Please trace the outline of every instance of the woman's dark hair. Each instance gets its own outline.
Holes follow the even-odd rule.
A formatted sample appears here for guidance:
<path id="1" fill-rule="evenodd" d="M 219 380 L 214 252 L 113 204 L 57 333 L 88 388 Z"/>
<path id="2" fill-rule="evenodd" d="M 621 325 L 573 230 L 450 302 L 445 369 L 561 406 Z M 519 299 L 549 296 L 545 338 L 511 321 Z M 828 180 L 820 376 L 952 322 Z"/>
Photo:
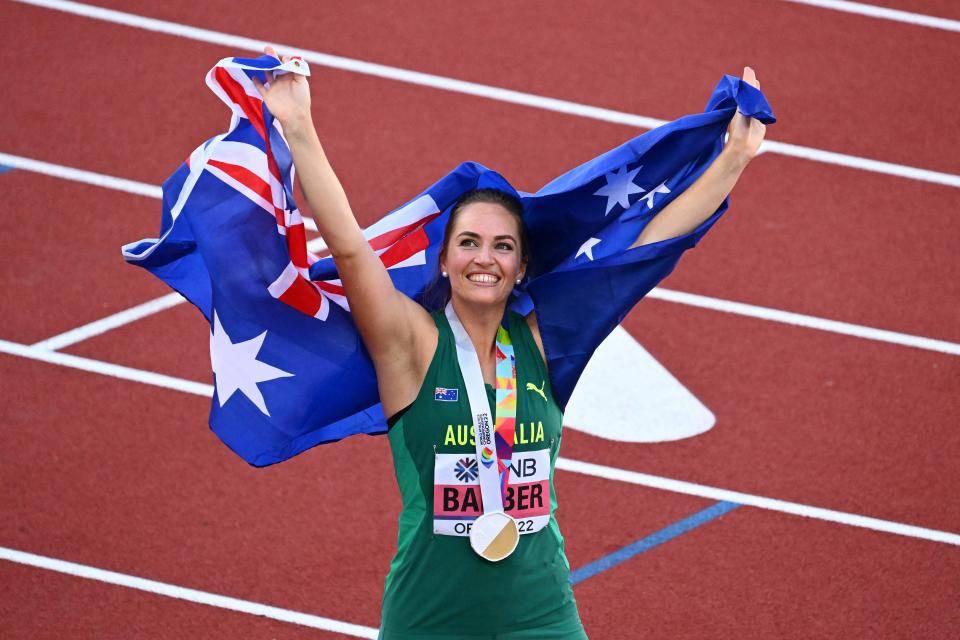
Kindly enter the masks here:
<path id="1" fill-rule="evenodd" d="M 467 192 L 454 204 L 444 230 L 443 243 L 439 257 L 441 261 L 445 255 L 450 234 L 462 210 L 472 203 L 487 203 L 500 205 L 512 215 L 517 221 L 519 232 L 518 242 L 520 247 L 521 264 L 529 264 L 530 258 L 528 238 L 523 218 L 523 205 L 519 198 L 510 193 L 492 188 L 479 188 Z M 445 306 L 450 297 L 449 283 L 440 277 L 438 260 L 437 271 L 432 280 L 425 288 L 420 297 L 420 301 L 427 309 L 439 309 Z"/>

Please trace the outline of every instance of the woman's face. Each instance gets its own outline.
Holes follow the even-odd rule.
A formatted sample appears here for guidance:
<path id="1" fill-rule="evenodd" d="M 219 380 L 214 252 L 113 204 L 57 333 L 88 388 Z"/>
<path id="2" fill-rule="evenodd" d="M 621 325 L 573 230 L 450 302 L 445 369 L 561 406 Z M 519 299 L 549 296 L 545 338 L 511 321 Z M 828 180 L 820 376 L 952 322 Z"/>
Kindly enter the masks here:
<path id="1" fill-rule="evenodd" d="M 490 304 L 502 303 L 508 298 L 517 279 L 523 277 L 524 267 L 521 261 L 520 235 L 517 219 L 499 204 L 477 202 L 466 206 L 460 211 L 447 239 L 446 251 L 440 268 L 448 273 L 453 298 L 469 303 Z"/>

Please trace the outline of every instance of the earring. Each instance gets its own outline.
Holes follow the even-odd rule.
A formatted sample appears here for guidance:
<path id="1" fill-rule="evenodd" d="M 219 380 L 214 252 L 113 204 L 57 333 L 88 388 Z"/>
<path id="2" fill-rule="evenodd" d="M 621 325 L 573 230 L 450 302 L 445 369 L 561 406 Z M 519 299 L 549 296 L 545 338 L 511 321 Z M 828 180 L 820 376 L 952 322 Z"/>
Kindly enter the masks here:
<path id="1" fill-rule="evenodd" d="M 448 274 L 446 271 L 442 271 L 441 274 L 442 277 L 444 278 L 448 278 Z"/>
<path id="2" fill-rule="evenodd" d="M 516 285 L 520 285 L 522 281 L 522 278 L 519 278 L 515 281 Z"/>

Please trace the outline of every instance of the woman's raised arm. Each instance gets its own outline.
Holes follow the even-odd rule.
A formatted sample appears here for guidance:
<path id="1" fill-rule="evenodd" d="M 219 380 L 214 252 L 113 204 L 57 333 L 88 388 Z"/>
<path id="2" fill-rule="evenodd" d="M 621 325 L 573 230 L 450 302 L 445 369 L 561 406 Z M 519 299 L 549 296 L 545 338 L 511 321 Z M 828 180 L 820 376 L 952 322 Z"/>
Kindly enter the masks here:
<path id="1" fill-rule="evenodd" d="M 408 379 L 426 371 L 429 361 L 423 354 L 433 355 L 428 343 L 436 334 L 435 325 L 423 308 L 394 287 L 383 263 L 366 241 L 351 209 L 346 195 L 321 145 L 312 120 L 310 90 L 306 77 L 296 74 L 287 74 L 276 78 L 268 73 L 268 86 L 254 79 L 254 83 L 272 114 L 280 121 L 305 195 L 317 226 L 336 264 L 355 322 L 374 363 L 380 384 L 381 398 L 387 416 L 403 407 L 411 397 L 404 383 L 396 384 L 397 379 Z M 263 50 L 269 55 L 279 57 L 271 46 Z"/>
<path id="2" fill-rule="evenodd" d="M 748 163 L 757 153 L 764 137 L 766 126 L 757 119 L 746 117 L 737 110 L 728 127 L 728 139 L 722 151 L 713 162 L 694 183 L 649 221 L 631 248 L 683 235 L 694 230 L 714 213 L 731 191 Z M 755 73 L 750 67 L 744 67 L 743 80 L 752 86 L 760 88 Z"/>

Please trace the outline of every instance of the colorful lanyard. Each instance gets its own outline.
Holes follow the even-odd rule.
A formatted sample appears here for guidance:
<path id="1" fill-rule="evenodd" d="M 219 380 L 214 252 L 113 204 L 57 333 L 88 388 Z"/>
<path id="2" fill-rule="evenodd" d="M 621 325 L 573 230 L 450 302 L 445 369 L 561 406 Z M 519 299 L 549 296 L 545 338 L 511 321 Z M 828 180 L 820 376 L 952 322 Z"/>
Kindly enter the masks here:
<path id="1" fill-rule="evenodd" d="M 501 491 L 501 499 L 507 495 L 515 434 L 517 402 L 516 375 L 516 363 L 513 346 L 508 331 L 501 324 L 496 332 L 496 413 L 494 434 Z"/>

